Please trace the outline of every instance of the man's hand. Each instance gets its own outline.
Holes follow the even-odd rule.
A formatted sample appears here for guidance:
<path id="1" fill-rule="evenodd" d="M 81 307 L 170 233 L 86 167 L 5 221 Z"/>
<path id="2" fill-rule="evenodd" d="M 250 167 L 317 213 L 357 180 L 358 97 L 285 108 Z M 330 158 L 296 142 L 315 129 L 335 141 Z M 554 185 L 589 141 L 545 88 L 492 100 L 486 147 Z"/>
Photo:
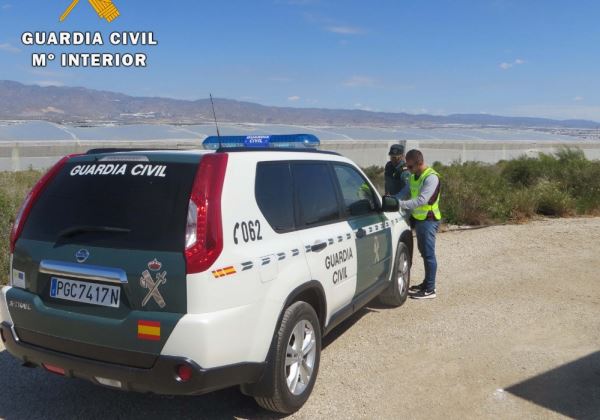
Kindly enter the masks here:
<path id="1" fill-rule="evenodd" d="M 100 18 L 103 18 L 110 22 L 117 18 L 120 14 L 118 10 L 111 0 L 89 0 L 90 3 L 95 10 L 98 14 Z"/>

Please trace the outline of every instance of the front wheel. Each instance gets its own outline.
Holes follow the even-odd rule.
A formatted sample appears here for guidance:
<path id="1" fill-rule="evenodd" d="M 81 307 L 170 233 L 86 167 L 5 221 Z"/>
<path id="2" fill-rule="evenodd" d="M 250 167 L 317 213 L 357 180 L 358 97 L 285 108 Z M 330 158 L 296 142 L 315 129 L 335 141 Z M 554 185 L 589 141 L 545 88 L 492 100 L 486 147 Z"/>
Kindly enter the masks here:
<path id="1" fill-rule="evenodd" d="M 312 306 L 304 302 L 296 302 L 286 309 L 282 319 L 276 340 L 273 356 L 270 361 L 263 379 L 269 382 L 269 396 L 254 397 L 258 404 L 264 408 L 272 411 L 287 414 L 297 411 L 309 398 L 315 383 L 319 367 L 321 347 L 321 337 L 320 324 L 315 311 Z"/>
<path id="2" fill-rule="evenodd" d="M 380 294 L 379 298 L 380 302 L 387 306 L 398 307 L 402 305 L 406 301 L 410 284 L 410 258 L 408 246 L 401 241 L 398 246 L 393 272 L 391 284 L 385 291 Z"/>

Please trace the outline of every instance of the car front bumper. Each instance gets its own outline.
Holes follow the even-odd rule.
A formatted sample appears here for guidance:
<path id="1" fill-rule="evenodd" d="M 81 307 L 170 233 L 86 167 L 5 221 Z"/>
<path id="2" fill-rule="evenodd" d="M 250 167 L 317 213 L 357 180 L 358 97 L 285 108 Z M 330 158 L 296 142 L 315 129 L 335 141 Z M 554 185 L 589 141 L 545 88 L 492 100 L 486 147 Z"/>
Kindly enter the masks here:
<path id="1" fill-rule="evenodd" d="M 236 385 L 258 382 L 264 369 L 264 363 L 244 363 L 208 369 L 204 369 L 190 359 L 171 356 L 158 355 L 152 368 L 140 368 L 113 363 L 109 363 L 72 355 L 52 350 L 20 340 L 14 327 L 9 321 L 3 321 L 0 325 L 0 330 L 2 341 L 7 351 L 24 362 L 28 366 L 47 366 L 58 367 L 64 371 L 64 376 L 84 379 L 103 386 L 110 384 L 111 388 L 137 392 L 173 395 L 198 395 Z M 183 364 L 188 365 L 193 371 L 190 381 L 183 382 L 179 379 L 177 373 L 178 366 Z"/>

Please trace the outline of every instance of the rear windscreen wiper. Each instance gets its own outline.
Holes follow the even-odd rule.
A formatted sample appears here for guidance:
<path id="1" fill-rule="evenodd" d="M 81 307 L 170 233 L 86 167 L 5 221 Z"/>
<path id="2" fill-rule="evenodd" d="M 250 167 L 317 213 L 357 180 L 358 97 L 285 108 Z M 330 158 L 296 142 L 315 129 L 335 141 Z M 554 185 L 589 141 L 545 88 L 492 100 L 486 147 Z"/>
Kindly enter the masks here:
<path id="1" fill-rule="evenodd" d="M 77 235 L 82 233 L 93 232 L 100 232 L 123 233 L 127 233 L 131 232 L 131 229 L 114 227 L 108 226 L 72 226 L 61 231 L 58 236 L 60 238 L 65 237 L 69 237 Z"/>

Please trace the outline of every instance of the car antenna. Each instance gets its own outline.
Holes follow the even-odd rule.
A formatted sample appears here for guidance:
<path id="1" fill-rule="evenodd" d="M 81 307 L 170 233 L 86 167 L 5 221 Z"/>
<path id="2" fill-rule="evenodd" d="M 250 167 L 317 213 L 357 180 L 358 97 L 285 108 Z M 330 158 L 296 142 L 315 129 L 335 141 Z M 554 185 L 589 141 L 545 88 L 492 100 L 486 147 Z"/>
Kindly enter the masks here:
<path id="1" fill-rule="evenodd" d="M 217 135 L 219 142 L 219 146 L 220 150 L 222 148 L 221 139 L 218 123 L 215 110 L 212 94 L 211 92 L 209 95 L 211 103 L 213 115 L 215 123 Z"/>

